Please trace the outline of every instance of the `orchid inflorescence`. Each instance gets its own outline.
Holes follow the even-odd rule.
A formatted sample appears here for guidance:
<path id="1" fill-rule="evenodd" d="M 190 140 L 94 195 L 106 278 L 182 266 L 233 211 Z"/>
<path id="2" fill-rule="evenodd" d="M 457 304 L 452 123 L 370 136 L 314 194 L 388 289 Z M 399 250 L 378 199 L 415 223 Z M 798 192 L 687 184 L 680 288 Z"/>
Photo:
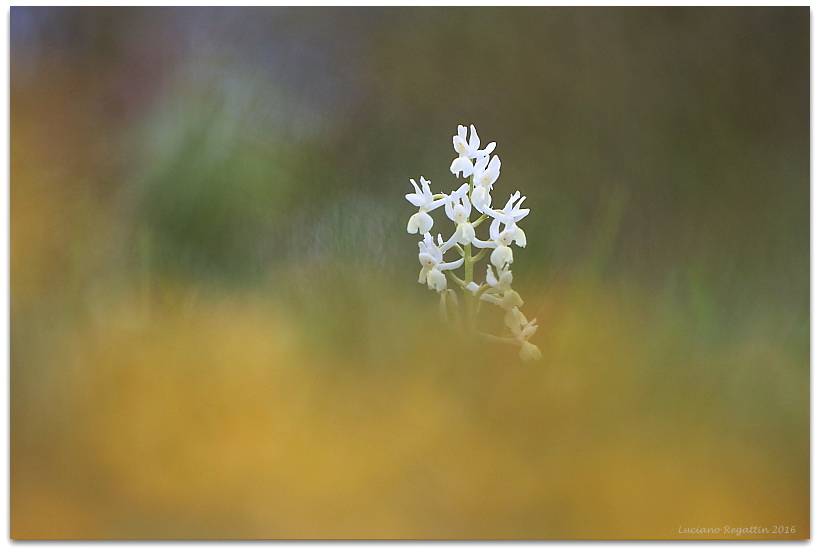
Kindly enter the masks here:
<path id="1" fill-rule="evenodd" d="M 520 207 L 525 199 L 517 190 L 502 209 L 491 208 L 491 192 L 500 172 L 501 163 L 497 155 L 490 157 L 497 143 L 492 142 L 482 149 L 475 127 L 471 124 L 469 141 L 466 127 L 459 125 L 457 134 L 452 139 L 457 156 L 449 170 L 458 177 L 460 173 L 468 181 L 449 194 L 432 194 L 429 182 L 422 175 L 419 186 L 414 179 L 409 179 L 415 191 L 406 195 L 407 200 L 419 209 L 408 221 L 407 231 L 412 234 L 419 233 L 424 237 L 419 243 L 419 260 L 422 266 L 418 281 L 440 294 L 440 309 L 444 317 L 457 321 L 461 318 L 458 296 L 448 285 L 448 279 L 463 290 L 465 322 L 471 331 L 491 340 L 520 346 L 519 355 L 525 361 L 541 358 L 540 349 L 529 341 L 537 328 L 536 320 L 528 320 L 520 310 L 523 300 L 512 287 L 513 244 L 526 247 L 526 234 L 517 224 L 531 210 Z M 508 331 L 500 337 L 477 330 L 477 316 L 483 302 L 499 306 L 504 312 L 504 322 Z M 434 224 L 431 212 L 442 206 L 455 227 L 453 234 L 445 241 L 439 233 L 435 240 L 430 233 Z M 484 283 L 474 283 L 474 265 L 491 251 Z M 488 240 L 478 239 L 476 229 L 487 219 L 491 219 Z M 452 261 L 445 261 L 444 256 L 451 250 L 457 251 L 460 257 Z M 453 271 L 463 266 L 463 278 L 456 276 Z M 474 208 L 479 213 L 475 220 L 470 219 Z M 474 256 L 473 247 L 478 249 Z"/>

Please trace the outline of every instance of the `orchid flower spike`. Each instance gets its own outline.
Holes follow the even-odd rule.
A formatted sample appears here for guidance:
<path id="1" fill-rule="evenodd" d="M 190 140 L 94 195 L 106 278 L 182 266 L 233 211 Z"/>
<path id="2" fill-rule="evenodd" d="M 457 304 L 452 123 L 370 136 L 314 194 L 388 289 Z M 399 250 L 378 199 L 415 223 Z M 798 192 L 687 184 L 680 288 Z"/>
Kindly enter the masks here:
<path id="1" fill-rule="evenodd" d="M 483 149 L 474 125 L 467 127 L 459 125 L 452 143 L 458 156 L 451 164 L 450 172 L 469 180 L 450 193 L 432 194 L 429 181 L 422 177 L 419 184 L 410 178 L 414 191 L 404 197 L 419 210 L 407 222 L 407 232 L 421 234 L 418 258 L 421 265 L 418 282 L 439 293 L 439 311 L 446 320 L 457 319 L 459 327 L 491 340 L 520 347 L 519 356 L 524 361 L 540 359 L 540 349 L 529 341 L 537 329 L 536 320 L 528 320 L 519 309 L 525 304 L 518 292 L 512 288 L 513 244 L 526 247 L 526 235 L 518 224 L 531 210 L 521 206 L 525 198 L 517 190 L 501 209 L 493 209 L 491 192 L 500 175 L 501 161 L 497 155 L 490 156 L 497 145 L 493 141 Z M 496 336 L 479 330 L 478 311 L 485 302 L 493 304 L 503 309 L 503 318 L 509 332 Z M 456 228 L 445 242 L 439 233 L 435 241 L 430 232 L 435 223 L 430 213 L 441 206 Z M 484 284 L 475 278 L 475 265 L 488 251 L 490 255 Z M 490 218 L 487 240 L 477 237 L 483 222 Z M 444 257 L 451 249 L 461 256 L 453 261 L 445 261 Z M 462 301 L 458 301 L 455 288 L 462 289 Z M 474 208 L 480 213 L 475 220 L 471 220 Z M 456 275 L 454 271 L 463 266 L 463 274 Z"/>

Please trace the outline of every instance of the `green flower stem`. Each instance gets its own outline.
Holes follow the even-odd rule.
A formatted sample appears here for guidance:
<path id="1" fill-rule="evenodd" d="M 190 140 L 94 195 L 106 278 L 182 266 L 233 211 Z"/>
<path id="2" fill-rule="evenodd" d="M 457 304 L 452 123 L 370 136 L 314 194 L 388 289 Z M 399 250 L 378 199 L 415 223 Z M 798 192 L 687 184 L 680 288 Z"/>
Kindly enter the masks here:
<path id="1" fill-rule="evenodd" d="M 464 283 L 462 283 L 462 292 L 464 297 L 466 321 L 468 328 L 474 333 L 476 329 L 475 304 L 476 299 L 466 287 L 467 283 L 473 282 L 473 266 L 475 262 L 472 256 L 472 245 L 469 243 L 463 247 L 464 267 Z M 473 187 L 473 176 L 470 175 L 468 183 L 468 198 L 471 198 Z"/>
<path id="2" fill-rule="evenodd" d="M 465 306 L 468 328 L 472 331 L 476 331 L 476 319 L 475 315 L 476 309 L 476 299 L 471 292 L 462 286 L 465 302 Z M 473 282 L 473 266 L 475 261 L 471 254 L 471 243 L 464 246 L 465 251 L 464 262 L 465 271 L 464 276 L 465 283 Z"/>
<path id="3" fill-rule="evenodd" d="M 472 258 L 472 262 L 474 263 L 482 259 L 488 250 L 486 249 L 481 249 L 481 251 Z"/>
<path id="4" fill-rule="evenodd" d="M 473 282 L 474 274 L 474 265 L 486 255 L 487 250 L 483 248 L 474 255 L 472 253 L 472 244 L 469 243 L 463 246 L 456 243 L 455 247 L 464 260 L 464 279 L 459 278 L 451 271 L 446 272 L 450 279 L 461 287 L 464 299 L 464 312 L 467 327 L 473 332 L 477 332 L 477 316 L 481 306 L 480 295 L 490 287 L 486 283 L 482 284 L 474 294 L 466 288 L 468 284 Z M 471 225 L 475 228 L 488 218 L 487 214 L 483 213 L 474 221 L 470 221 Z M 473 189 L 473 176 L 471 175 L 468 182 L 468 197 L 471 197 Z M 459 313 L 453 304 L 453 312 Z"/>
<path id="5" fill-rule="evenodd" d="M 490 288 L 489 284 L 484 283 L 476 290 L 475 297 L 477 298 L 476 307 L 474 315 L 477 319 L 478 314 L 480 311 L 482 305 L 481 296 L 484 292 Z"/>

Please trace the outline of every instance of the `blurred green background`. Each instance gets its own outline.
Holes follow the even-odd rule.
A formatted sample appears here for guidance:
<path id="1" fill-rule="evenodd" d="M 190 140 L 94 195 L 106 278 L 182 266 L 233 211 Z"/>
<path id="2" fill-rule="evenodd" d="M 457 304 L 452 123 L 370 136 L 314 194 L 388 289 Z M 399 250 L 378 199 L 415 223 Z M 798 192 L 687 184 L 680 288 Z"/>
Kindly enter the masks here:
<path id="1" fill-rule="evenodd" d="M 26 8 L 12 7 L 10 18 L 10 531 L 12 538 L 681 538 L 679 527 L 795 527 L 795 533 L 744 537 L 809 537 L 809 8 Z M 495 188 L 496 204 L 518 189 L 526 196 L 528 247 L 515 252 L 514 274 L 528 317 L 538 317 L 541 361 L 522 365 L 512 346 L 462 343 L 436 320 L 437 297 L 418 283 L 417 238 L 407 234 L 409 179 L 425 175 L 436 192 L 454 190 L 452 137 L 458 124 L 475 124 L 483 142 L 496 141 L 503 168 Z"/>

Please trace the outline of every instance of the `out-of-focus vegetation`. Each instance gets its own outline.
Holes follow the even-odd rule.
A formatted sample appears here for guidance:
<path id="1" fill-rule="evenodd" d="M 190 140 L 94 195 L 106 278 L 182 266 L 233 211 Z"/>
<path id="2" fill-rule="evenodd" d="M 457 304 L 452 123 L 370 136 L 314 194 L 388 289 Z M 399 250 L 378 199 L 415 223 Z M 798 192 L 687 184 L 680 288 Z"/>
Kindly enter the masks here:
<path id="1" fill-rule="evenodd" d="M 11 8 L 10 364 L 11 538 L 682 538 L 678 528 L 795 526 L 796 534 L 743 537 L 809 537 L 809 8 L 646 9 L 554 8 L 299 8 L 187 9 Z M 408 179 L 424 174 L 438 192 L 458 184 L 448 170 L 456 125 L 473 123 L 504 161 L 495 195 L 526 194 L 528 247 L 515 253 L 516 285 L 539 324 L 540 362 L 522 365 L 514 349 L 499 344 L 465 344 L 437 322 L 437 297 L 418 284 L 417 238 L 406 234 Z"/>

